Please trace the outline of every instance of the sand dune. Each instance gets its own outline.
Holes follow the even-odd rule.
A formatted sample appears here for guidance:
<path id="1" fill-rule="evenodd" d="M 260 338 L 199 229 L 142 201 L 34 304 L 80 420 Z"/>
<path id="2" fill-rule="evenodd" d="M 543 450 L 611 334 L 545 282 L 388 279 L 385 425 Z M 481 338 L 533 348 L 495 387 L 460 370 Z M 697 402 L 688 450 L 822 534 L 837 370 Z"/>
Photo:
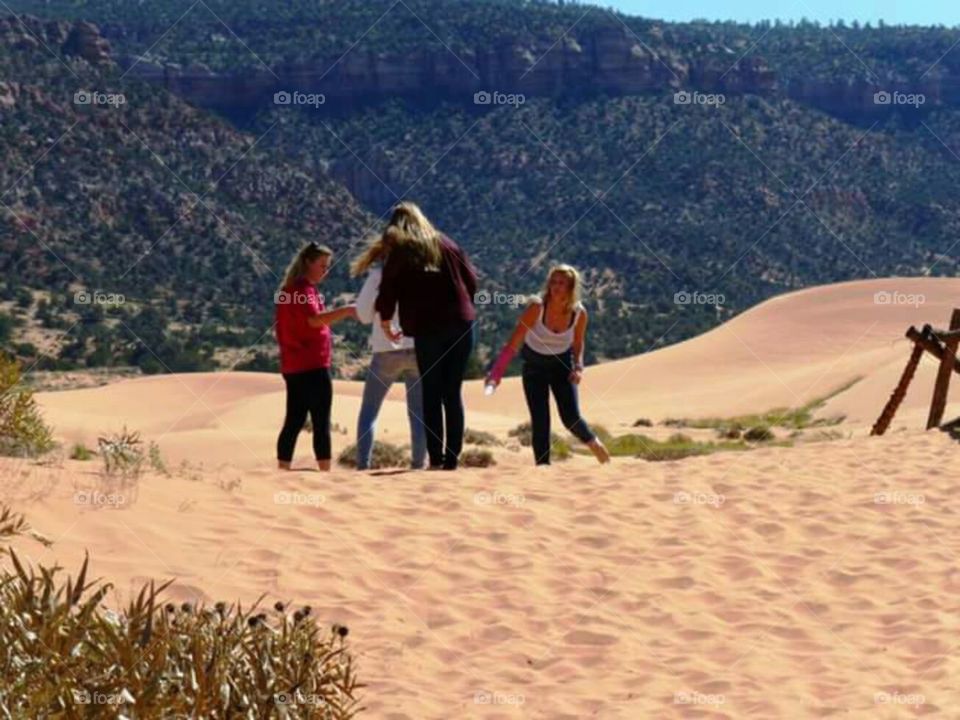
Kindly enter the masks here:
<path id="1" fill-rule="evenodd" d="M 581 457 L 548 469 L 531 468 L 528 450 L 499 449 L 497 468 L 449 474 L 279 473 L 273 469 L 273 444 L 282 413 L 282 382 L 274 375 L 246 373 L 151 377 L 93 389 L 41 394 L 39 401 L 61 440 L 94 443 L 98 434 L 128 425 L 158 443 L 172 468 L 169 476 L 149 472 L 134 488 L 109 485 L 94 462 L 0 460 L 3 495 L 55 544 L 48 549 L 22 539 L 15 546 L 32 560 L 75 565 L 89 549 L 95 573 L 114 582 L 117 604 L 146 579 L 177 577 L 168 594 L 182 600 L 291 599 L 313 606 L 319 617 L 348 624 L 365 683 L 369 718 L 420 720 L 438 718 L 851 718 L 956 717 L 959 699 L 955 623 L 960 598 L 957 474 L 941 470 L 958 446 L 941 432 L 923 433 L 934 365 L 925 362 L 895 428 L 884 438 L 865 437 L 910 352 L 902 333 L 911 324 L 945 324 L 960 295 L 960 280 L 900 279 L 841 284 L 794 293 L 760 305 L 712 332 L 676 346 L 588 370 L 582 396 L 588 416 L 618 430 L 640 417 L 728 415 L 806 402 L 862 376 L 821 411 L 845 414 L 844 439 L 659 463 L 623 459 L 604 469 Z M 511 378 L 493 398 L 483 398 L 477 382 L 468 387 L 469 425 L 501 434 L 526 418 L 518 383 Z M 352 441 L 360 384 L 337 383 L 334 420 L 350 432 L 334 436 L 338 449 Z M 401 390 L 396 389 L 381 421 L 383 437 L 402 443 L 406 434 Z M 875 304 L 874 293 L 886 291 L 926 296 L 920 306 Z M 301 436 L 298 466 L 309 467 L 308 435 Z"/>

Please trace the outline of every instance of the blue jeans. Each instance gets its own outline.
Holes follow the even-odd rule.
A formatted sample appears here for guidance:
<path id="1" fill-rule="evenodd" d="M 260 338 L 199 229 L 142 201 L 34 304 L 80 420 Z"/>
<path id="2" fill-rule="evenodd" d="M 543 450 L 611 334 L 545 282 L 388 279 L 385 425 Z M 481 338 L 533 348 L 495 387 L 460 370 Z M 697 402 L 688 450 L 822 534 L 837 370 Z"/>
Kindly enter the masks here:
<path id="1" fill-rule="evenodd" d="M 413 349 L 374 353 L 366 376 L 357 429 L 357 469 L 368 469 L 371 463 L 376 420 L 386 395 L 394 382 L 400 380 L 405 381 L 407 409 L 411 433 L 412 466 L 420 469 L 425 465 L 426 441 L 423 419 L 423 400 L 416 355 Z"/>

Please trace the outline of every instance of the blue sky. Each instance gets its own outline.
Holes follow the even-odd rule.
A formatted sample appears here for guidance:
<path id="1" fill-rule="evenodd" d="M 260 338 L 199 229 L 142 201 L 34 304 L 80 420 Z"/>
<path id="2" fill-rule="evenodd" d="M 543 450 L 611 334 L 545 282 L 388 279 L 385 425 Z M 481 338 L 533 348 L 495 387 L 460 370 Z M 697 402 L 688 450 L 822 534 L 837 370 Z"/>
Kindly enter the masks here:
<path id="1" fill-rule="evenodd" d="M 875 24 L 881 19 L 888 24 L 907 24 L 960 26 L 960 0 L 772 0 L 667 0 L 591 0 L 597 4 L 615 8 L 625 13 L 669 20 L 688 20 L 702 18 L 713 20 L 733 20 L 745 22 L 754 22 L 765 19 L 799 20 L 804 17 L 824 23 L 840 18 L 849 24 L 853 20 Z"/>

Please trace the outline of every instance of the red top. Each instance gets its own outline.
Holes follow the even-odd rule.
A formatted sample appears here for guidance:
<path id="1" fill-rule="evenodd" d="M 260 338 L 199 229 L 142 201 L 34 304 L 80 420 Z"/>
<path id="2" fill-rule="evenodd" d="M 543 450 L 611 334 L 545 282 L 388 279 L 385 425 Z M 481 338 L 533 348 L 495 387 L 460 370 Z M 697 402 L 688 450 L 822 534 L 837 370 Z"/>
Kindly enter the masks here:
<path id="1" fill-rule="evenodd" d="M 322 313 L 325 309 L 323 297 L 312 284 L 302 278 L 275 295 L 275 307 L 276 333 L 280 351 L 280 362 L 281 372 L 285 374 L 303 372 L 311 370 L 330 367 L 332 346 L 330 326 L 312 327 L 308 324 L 308 318 Z"/>

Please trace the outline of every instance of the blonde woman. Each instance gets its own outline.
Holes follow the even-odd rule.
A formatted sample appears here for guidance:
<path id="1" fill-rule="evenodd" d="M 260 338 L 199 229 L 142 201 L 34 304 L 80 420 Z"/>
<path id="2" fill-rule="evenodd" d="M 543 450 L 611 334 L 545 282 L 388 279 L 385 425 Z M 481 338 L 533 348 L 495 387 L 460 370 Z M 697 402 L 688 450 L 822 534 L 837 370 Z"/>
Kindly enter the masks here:
<path id="1" fill-rule="evenodd" d="M 330 372 L 332 351 L 331 326 L 344 319 L 356 317 L 356 307 L 351 305 L 331 310 L 326 310 L 322 296 L 315 288 L 326 276 L 333 253 L 328 247 L 311 242 L 299 251 L 287 269 L 283 282 L 275 296 L 276 332 L 280 353 L 280 364 L 287 391 L 285 420 L 277 441 L 277 456 L 279 469 L 290 470 L 297 439 L 309 413 L 312 421 L 314 454 L 320 471 L 330 470 L 331 454 L 330 415 L 332 404 L 332 384 Z"/>
<path id="2" fill-rule="evenodd" d="M 382 236 L 390 248 L 375 306 L 385 335 L 394 342 L 400 341 L 400 334 L 391 327 L 391 319 L 397 310 L 402 334 L 413 339 L 422 386 L 427 449 L 431 469 L 456 470 L 463 443 L 464 417 L 461 389 L 469 357 L 473 349 L 476 313 L 473 301 L 477 286 L 476 273 L 463 251 L 449 238 L 437 230 L 414 202 L 402 202 L 395 206 Z"/>
<path id="3" fill-rule="evenodd" d="M 414 469 L 421 469 L 425 466 L 426 450 L 422 390 L 413 337 L 404 337 L 397 341 L 392 340 L 386 335 L 374 306 L 382 280 L 383 264 L 389 253 L 390 237 L 382 236 L 373 240 L 366 249 L 351 265 L 352 276 L 367 275 L 356 301 L 358 320 L 371 326 L 371 346 L 373 355 L 366 375 L 362 400 L 357 422 L 357 467 L 363 471 L 371 466 L 376 420 L 388 391 L 395 381 L 402 380 L 406 387 L 407 412 L 411 435 L 411 464 Z M 399 326 L 394 318 L 389 318 L 391 330 L 399 332 Z"/>
<path id="4" fill-rule="evenodd" d="M 552 391 L 562 421 L 569 431 L 586 444 L 602 464 L 611 459 L 605 447 L 592 431 L 580 413 L 577 387 L 581 381 L 584 369 L 583 361 L 588 315 L 580 302 L 581 282 L 579 272 L 570 265 L 557 265 L 550 270 L 542 297 L 529 305 L 521 316 L 511 337 L 494 364 L 487 379 L 488 383 L 498 386 L 513 356 L 522 349 L 523 366 L 522 379 L 526 400 L 531 417 L 532 441 L 535 464 L 550 464 L 551 441 L 549 397 Z"/>

